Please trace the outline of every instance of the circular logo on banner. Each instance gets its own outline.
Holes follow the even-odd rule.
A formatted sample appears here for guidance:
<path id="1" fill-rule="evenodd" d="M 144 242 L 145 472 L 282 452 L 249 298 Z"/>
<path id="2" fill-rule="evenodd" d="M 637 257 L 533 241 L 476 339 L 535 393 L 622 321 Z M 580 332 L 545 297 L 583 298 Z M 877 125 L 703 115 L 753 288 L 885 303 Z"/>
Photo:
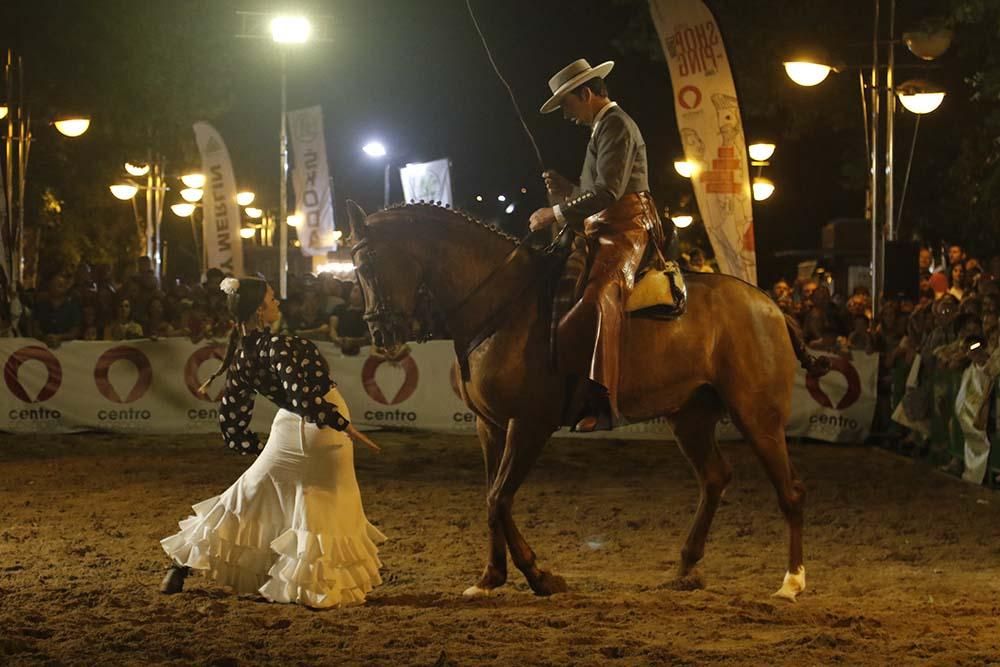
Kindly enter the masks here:
<path id="1" fill-rule="evenodd" d="M 702 94 L 699 88 L 692 85 L 686 85 L 681 88 L 677 94 L 678 101 L 681 107 L 689 110 L 694 109 L 700 106 L 702 98 Z"/>
<path id="2" fill-rule="evenodd" d="M 225 357 L 226 345 L 219 344 L 201 347 L 191 355 L 185 364 L 184 373 L 185 382 L 191 394 L 200 400 L 214 403 L 220 399 L 224 387 L 220 387 L 217 393 L 213 396 L 210 386 L 205 395 L 198 394 L 198 390 L 203 382 L 199 378 L 198 373 L 202 365 L 209 360 L 216 360 L 220 363 Z"/>
<path id="3" fill-rule="evenodd" d="M 829 396 L 824 392 L 819 383 L 820 378 L 812 375 L 806 375 L 806 388 L 817 403 L 824 407 L 843 410 L 851 406 L 859 399 L 861 392 L 861 381 L 858 372 L 847 358 L 830 356 L 829 359 L 831 372 L 838 372 L 844 376 L 847 382 L 847 390 L 836 406 L 834 406 Z"/>
<path id="4" fill-rule="evenodd" d="M 105 398 L 116 403 L 130 403 L 136 401 L 144 395 L 151 385 L 153 374 L 150 362 L 147 356 L 137 348 L 126 346 L 118 346 L 108 350 L 97 360 L 94 371 L 95 382 L 98 389 Z M 123 400 L 109 380 L 110 367 L 118 360 L 124 360 L 130 362 L 139 373 L 134 386 Z"/>
<path id="5" fill-rule="evenodd" d="M 366 392 L 373 400 L 384 405 L 394 405 L 405 401 L 415 392 L 419 379 L 419 370 L 411 355 L 407 355 L 400 360 L 389 362 L 384 358 L 370 356 L 366 361 L 362 369 L 362 383 Z M 401 368 L 404 374 L 404 379 L 392 399 L 388 400 L 384 394 L 375 377 L 377 369 L 383 364 L 387 362 L 394 366 Z"/>
<path id="6" fill-rule="evenodd" d="M 8 359 L 4 367 L 4 380 L 9 390 L 20 400 L 27 403 L 43 402 L 53 397 L 61 386 L 62 376 L 61 364 L 51 351 L 41 346 L 27 346 L 16 351 Z M 47 369 L 47 381 L 33 400 L 18 378 L 19 369 L 23 363 L 30 360 L 41 361 Z"/>

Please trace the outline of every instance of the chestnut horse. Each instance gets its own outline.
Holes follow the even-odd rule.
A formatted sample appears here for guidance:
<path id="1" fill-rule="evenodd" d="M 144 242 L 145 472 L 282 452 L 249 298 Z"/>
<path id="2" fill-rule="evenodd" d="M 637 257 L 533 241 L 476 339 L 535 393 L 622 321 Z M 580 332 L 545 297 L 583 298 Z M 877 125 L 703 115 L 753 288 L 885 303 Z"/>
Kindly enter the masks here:
<path id="1" fill-rule="evenodd" d="M 464 592 L 468 596 L 484 596 L 507 581 L 507 551 L 536 594 L 547 595 L 567 590 L 564 579 L 538 567 L 535 554 L 512 518 L 513 498 L 551 435 L 560 427 L 569 384 L 552 366 L 550 351 L 550 311 L 545 280 L 528 275 L 528 281 L 513 291 L 511 280 L 497 279 L 513 256 L 519 241 L 458 211 L 429 204 L 398 205 L 367 216 L 354 202 L 349 202 L 354 259 L 366 304 L 366 317 L 376 346 L 392 359 L 407 341 L 422 292 L 429 293 L 456 341 L 470 342 L 461 395 L 475 416 L 486 467 L 488 531 L 487 565 L 479 581 Z M 802 545 L 804 489 L 790 464 L 784 430 L 789 416 L 793 379 L 798 363 L 809 369 L 814 361 L 805 354 L 798 331 L 764 292 L 736 278 L 713 274 L 687 274 L 688 311 L 675 322 L 631 317 L 624 330 L 619 406 L 630 423 L 666 417 L 701 484 L 700 501 L 681 554 L 677 583 L 700 585 L 694 569 L 703 556 L 710 525 L 732 473 L 716 445 L 716 424 L 727 413 L 757 454 L 775 489 L 789 532 L 788 568 L 778 596 L 793 600 L 805 587 Z"/>

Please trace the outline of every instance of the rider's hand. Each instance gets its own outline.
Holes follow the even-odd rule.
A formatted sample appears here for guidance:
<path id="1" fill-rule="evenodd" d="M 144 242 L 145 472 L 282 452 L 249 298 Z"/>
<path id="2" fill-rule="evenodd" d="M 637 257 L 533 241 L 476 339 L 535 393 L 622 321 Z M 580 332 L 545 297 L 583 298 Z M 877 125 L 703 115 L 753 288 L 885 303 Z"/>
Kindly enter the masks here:
<path id="1" fill-rule="evenodd" d="M 355 441 L 360 442 L 377 453 L 381 453 L 381 448 L 365 434 L 357 430 L 357 429 L 352 423 L 347 425 L 346 432 L 351 439 Z"/>
<path id="2" fill-rule="evenodd" d="M 571 195 L 574 187 L 570 181 L 553 170 L 548 170 L 542 173 L 547 192 L 554 197 L 561 199 L 566 199 Z"/>
<path id="3" fill-rule="evenodd" d="M 542 208 L 537 210 L 531 215 L 529 228 L 533 232 L 548 227 L 556 222 L 555 214 L 552 208 Z"/>

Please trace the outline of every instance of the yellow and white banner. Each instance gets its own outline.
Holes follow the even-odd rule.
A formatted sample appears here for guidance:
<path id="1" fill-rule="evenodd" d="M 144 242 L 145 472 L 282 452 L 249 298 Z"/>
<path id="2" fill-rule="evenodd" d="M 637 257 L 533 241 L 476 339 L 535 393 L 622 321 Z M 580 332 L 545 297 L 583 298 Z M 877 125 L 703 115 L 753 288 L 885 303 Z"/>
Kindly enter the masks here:
<path id="1" fill-rule="evenodd" d="M 447 158 L 424 163 L 410 163 L 400 170 L 400 174 L 404 196 L 404 201 L 409 202 L 414 201 L 439 202 L 443 205 L 452 206 L 452 192 L 450 178 L 450 162 Z"/>
<path id="2" fill-rule="evenodd" d="M 203 240 L 206 258 L 206 268 L 219 268 L 225 272 L 243 276 L 243 262 L 242 239 L 239 233 L 241 225 L 241 214 L 236 200 L 237 186 L 229 154 L 224 142 L 216 129 L 206 122 L 196 122 L 193 127 L 202 161 L 202 168 L 206 178 L 203 201 Z"/>
<path id="3" fill-rule="evenodd" d="M 216 368 L 225 351 L 225 341 L 194 344 L 185 339 L 162 339 L 158 341 L 93 342 L 73 341 L 53 350 L 32 339 L 0 339 L 0 361 L 3 365 L 3 383 L 0 387 L 0 431 L 19 433 L 61 433 L 94 430 L 128 433 L 215 433 L 218 429 L 218 400 L 224 381 L 220 376 L 210 387 L 206 398 L 197 394 L 198 387 Z M 453 346 L 446 340 L 413 346 L 412 353 L 396 364 L 367 353 L 345 358 L 332 343 L 318 343 L 356 422 L 369 425 L 474 433 L 476 419 L 459 398 Z M 878 355 L 855 354 L 853 358 L 831 357 L 832 371 L 819 380 L 805 378 L 804 372 L 797 373 L 787 434 L 835 442 L 861 442 L 867 435 L 874 414 Z M 674 437 L 664 419 L 616 429 L 613 437 L 670 440 Z M 251 425 L 257 432 L 267 432 L 277 408 L 267 400 L 258 396 Z M 742 438 L 731 422 L 720 423 L 718 435 L 722 439 Z M 579 437 L 609 437 L 607 433 Z"/>
<path id="4" fill-rule="evenodd" d="M 326 151 L 322 111 L 320 105 L 289 112 L 288 117 L 293 154 L 292 180 L 296 199 L 296 214 L 302 217 L 302 222 L 297 228 L 298 239 L 303 254 L 307 256 L 326 256 L 327 252 L 336 248 L 334 213 L 330 179 Z"/>
<path id="5" fill-rule="evenodd" d="M 757 277 L 751 191 L 746 147 L 740 111 L 730 65 L 716 21 L 702 0 L 649 0 L 651 13 L 670 72 L 677 121 L 686 160 L 694 165 L 695 170 L 691 178 L 701 216 L 721 271 L 756 285 Z"/>

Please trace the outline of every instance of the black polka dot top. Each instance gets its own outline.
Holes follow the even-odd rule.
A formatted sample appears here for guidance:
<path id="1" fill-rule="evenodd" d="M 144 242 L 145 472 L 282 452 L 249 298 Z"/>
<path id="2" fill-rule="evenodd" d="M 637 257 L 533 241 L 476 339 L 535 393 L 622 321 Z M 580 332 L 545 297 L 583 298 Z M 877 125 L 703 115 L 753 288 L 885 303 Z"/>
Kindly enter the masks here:
<path id="1" fill-rule="evenodd" d="M 228 371 L 226 384 L 222 395 L 219 416 L 223 436 L 228 447 L 244 454 L 260 452 L 263 448 L 257 435 L 249 430 L 255 395 L 263 395 L 278 406 L 302 416 L 307 422 L 340 430 L 346 429 L 349 423 L 338 411 L 337 407 L 323 398 L 334 385 L 329 376 L 329 365 L 311 341 L 292 336 L 277 336 L 257 330 L 248 332 Z"/>

